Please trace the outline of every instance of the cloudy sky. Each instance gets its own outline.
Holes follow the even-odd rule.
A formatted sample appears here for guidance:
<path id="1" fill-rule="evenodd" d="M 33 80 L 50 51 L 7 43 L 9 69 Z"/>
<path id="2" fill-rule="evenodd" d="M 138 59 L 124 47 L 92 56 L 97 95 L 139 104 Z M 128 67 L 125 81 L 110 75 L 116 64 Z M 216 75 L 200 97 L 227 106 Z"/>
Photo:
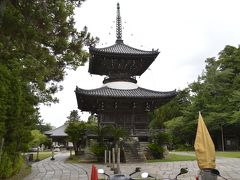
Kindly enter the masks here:
<path id="1" fill-rule="evenodd" d="M 160 53 L 153 64 L 150 67 L 138 80 L 138 85 L 145 88 L 160 91 L 169 91 L 175 89 L 182 89 L 195 80 L 203 72 L 205 65 L 205 59 L 209 57 L 216 57 L 221 50 L 227 45 L 239 46 L 240 42 L 240 0 L 147 0 L 86 0 L 80 8 L 76 9 L 76 27 L 80 30 L 85 26 L 87 26 L 92 35 L 100 38 L 100 42 L 96 47 L 105 47 L 114 44 L 116 39 L 115 27 L 116 11 L 116 3 L 120 3 L 121 14 L 123 25 L 123 37 L 124 43 L 136 48 L 146 50 L 159 49 Z M 50 107 L 40 106 L 42 119 L 47 123 L 50 123 L 56 127 L 62 125 L 65 121 L 71 110 L 77 109 L 77 104 L 74 91 L 76 87 L 88 89 L 101 87 L 102 83 L 103 77 L 94 75 L 91 76 L 88 72 L 88 62 L 85 66 L 81 67 L 75 72 L 70 71 L 62 84 L 65 89 L 56 95 L 60 100 L 59 104 L 54 104 Z M 88 114 L 80 112 L 82 119 L 86 119 Z"/>

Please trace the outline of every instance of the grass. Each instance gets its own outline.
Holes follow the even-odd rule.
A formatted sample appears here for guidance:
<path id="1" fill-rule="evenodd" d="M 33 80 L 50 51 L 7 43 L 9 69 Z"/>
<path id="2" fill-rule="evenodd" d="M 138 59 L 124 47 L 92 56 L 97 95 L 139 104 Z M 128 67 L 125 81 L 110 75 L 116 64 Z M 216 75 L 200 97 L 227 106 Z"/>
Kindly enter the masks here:
<path id="1" fill-rule="evenodd" d="M 216 156 L 219 157 L 223 157 L 236 158 L 240 158 L 240 151 L 226 151 L 224 152 L 220 151 L 216 151 Z M 195 152 L 193 151 L 190 151 L 186 152 L 190 154 L 189 155 L 195 156 Z"/>
<path id="2" fill-rule="evenodd" d="M 182 161 L 192 161 L 197 159 L 193 156 L 181 155 L 173 154 L 169 154 L 169 156 L 163 159 L 147 160 L 147 162 L 167 162 Z"/>
<path id="3" fill-rule="evenodd" d="M 39 160 L 42 160 L 52 156 L 52 152 L 51 151 L 47 151 L 45 152 L 39 152 Z M 36 161 L 37 159 L 37 153 L 34 153 L 33 156 L 33 160 Z"/>
<path id="4" fill-rule="evenodd" d="M 181 161 L 190 161 L 195 160 L 197 159 L 193 156 L 188 156 L 173 154 L 169 154 L 169 156 L 167 158 L 163 159 L 148 160 L 145 162 L 166 162 Z M 83 162 L 91 163 L 91 161 L 85 161 L 78 158 L 80 157 L 76 156 L 72 156 L 72 157 L 66 160 L 65 162 L 68 163 L 85 163 Z"/>
<path id="5" fill-rule="evenodd" d="M 87 160 L 81 159 L 79 156 L 73 155 L 72 156 L 68 158 L 65 162 L 68 163 L 99 163 L 95 160 Z"/>
<path id="6" fill-rule="evenodd" d="M 72 156 L 68 158 L 65 162 L 68 163 L 79 163 L 80 161 L 79 157 L 74 155 L 72 155 Z"/>
<path id="7" fill-rule="evenodd" d="M 223 157 L 236 158 L 240 158 L 240 152 L 239 151 L 237 152 L 229 152 L 231 151 L 226 152 L 222 152 L 218 151 L 217 153 L 216 151 L 216 156 Z"/>
<path id="8" fill-rule="evenodd" d="M 189 152 L 193 154 L 194 155 L 180 155 L 172 153 L 170 153 L 168 157 L 163 159 L 146 160 L 150 163 L 153 162 L 166 162 L 183 161 L 191 161 L 196 160 L 195 154 L 194 151 Z M 238 152 L 218 152 L 220 151 L 216 152 L 216 156 L 221 157 L 238 158 L 240 158 L 240 151 Z M 91 161 L 85 161 L 78 158 L 80 157 L 73 155 L 71 159 L 70 157 L 66 162 L 71 163 L 89 162 L 88 163 Z"/>

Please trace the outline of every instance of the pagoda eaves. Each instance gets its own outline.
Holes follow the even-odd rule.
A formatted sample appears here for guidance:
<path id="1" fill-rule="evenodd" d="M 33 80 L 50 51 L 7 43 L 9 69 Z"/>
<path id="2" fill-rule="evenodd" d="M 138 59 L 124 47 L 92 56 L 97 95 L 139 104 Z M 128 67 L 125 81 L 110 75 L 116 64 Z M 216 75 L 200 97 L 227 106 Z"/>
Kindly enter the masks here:
<path id="1" fill-rule="evenodd" d="M 93 74 L 102 75 L 110 75 L 118 72 L 125 73 L 131 76 L 139 76 L 143 74 L 152 63 L 155 59 L 158 56 L 159 52 L 158 50 L 146 51 L 134 48 L 127 45 L 123 43 L 116 43 L 113 45 L 108 47 L 102 48 L 90 47 L 89 49 L 90 55 L 91 53 L 89 64 L 89 73 Z"/>
<path id="2" fill-rule="evenodd" d="M 78 104 L 78 108 L 84 111 L 89 111 L 93 113 L 114 112 L 122 111 L 123 112 L 139 112 L 152 111 L 158 107 L 170 101 L 174 97 L 176 96 L 176 90 L 172 91 L 164 92 L 155 91 L 138 87 L 128 89 L 112 88 L 106 85 L 96 89 L 87 90 L 83 89 L 77 87 L 75 92 L 76 94 Z M 128 84 L 134 84 L 133 82 Z M 111 84 L 110 82 L 106 84 Z"/>

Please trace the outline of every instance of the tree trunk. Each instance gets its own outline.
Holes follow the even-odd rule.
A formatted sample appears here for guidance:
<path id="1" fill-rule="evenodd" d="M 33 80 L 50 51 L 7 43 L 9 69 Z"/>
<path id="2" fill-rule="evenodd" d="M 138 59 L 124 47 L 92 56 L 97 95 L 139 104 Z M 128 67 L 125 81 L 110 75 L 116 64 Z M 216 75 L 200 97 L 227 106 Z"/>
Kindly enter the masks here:
<path id="1" fill-rule="evenodd" d="M 2 154 L 4 142 L 4 138 L 1 138 L 0 152 L 0 163 L 1 161 Z"/>
<path id="2" fill-rule="evenodd" d="M 221 134 L 222 148 L 223 153 L 225 151 L 224 142 L 224 136 L 223 129 L 223 125 L 221 123 Z"/>
<path id="3" fill-rule="evenodd" d="M 6 8 L 6 4 L 7 0 L 1 0 L 0 3 L 0 25 L 1 23 L 1 19 L 4 14 L 5 8 Z"/>
<path id="4" fill-rule="evenodd" d="M 75 155 L 75 156 L 79 154 L 78 148 L 76 144 L 74 142 L 73 144 Z"/>

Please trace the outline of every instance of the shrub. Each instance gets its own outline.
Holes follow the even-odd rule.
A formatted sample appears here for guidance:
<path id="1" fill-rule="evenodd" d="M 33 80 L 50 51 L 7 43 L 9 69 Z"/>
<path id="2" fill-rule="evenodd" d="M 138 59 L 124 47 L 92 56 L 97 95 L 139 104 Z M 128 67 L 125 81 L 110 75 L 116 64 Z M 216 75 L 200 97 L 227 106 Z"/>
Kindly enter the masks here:
<path id="1" fill-rule="evenodd" d="M 91 152 L 95 154 L 96 156 L 98 161 L 100 162 L 104 160 L 104 151 L 106 150 L 106 146 L 102 144 L 92 144 L 90 148 Z"/>
<path id="2" fill-rule="evenodd" d="M 1 178 L 5 178 L 10 177 L 13 173 L 13 164 L 8 154 L 7 153 L 3 153 L 2 156 L 0 168 L 0 176 Z"/>
<path id="3" fill-rule="evenodd" d="M 19 154 L 17 154 L 15 158 L 14 167 L 13 171 L 14 170 L 13 174 L 15 174 L 19 172 L 22 167 L 22 166 L 24 162 L 24 161 L 23 157 Z"/>
<path id="4" fill-rule="evenodd" d="M 176 146 L 175 150 L 178 151 L 193 151 L 194 149 L 194 147 L 190 145 L 186 144 L 184 145 L 180 145 Z"/>
<path id="5" fill-rule="evenodd" d="M 15 158 L 13 155 L 11 157 L 8 153 L 4 152 L 2 155 L 2 157 L 0 167 L 0 178 L 6 178 L 10 177 L 15 174 L 19 172 L 24 162 L 23 158 L 20 154 L 16 154 Z M 14 163 L 13 161 L 14 158 Z"/>
<path id="6" fill-rule="evenodd" d="M 148 146 L 149 152 L 150 150 L 150 153 L 154 159 L 160 159 L 164 157 L 163 155 L 164 151 L 164 148 L 156 144 L 149 144 Z"/>
<path id="7" fill-rule="evenodd" d="M 159 146 L 168 144 L 170 143 L 170 139 L 171 139 L 169 134 L 166 132 L 159 132 L 157 133 L 152 135 L 151 138 L 154 143 L 154 144 L 158 144 Z"/>

